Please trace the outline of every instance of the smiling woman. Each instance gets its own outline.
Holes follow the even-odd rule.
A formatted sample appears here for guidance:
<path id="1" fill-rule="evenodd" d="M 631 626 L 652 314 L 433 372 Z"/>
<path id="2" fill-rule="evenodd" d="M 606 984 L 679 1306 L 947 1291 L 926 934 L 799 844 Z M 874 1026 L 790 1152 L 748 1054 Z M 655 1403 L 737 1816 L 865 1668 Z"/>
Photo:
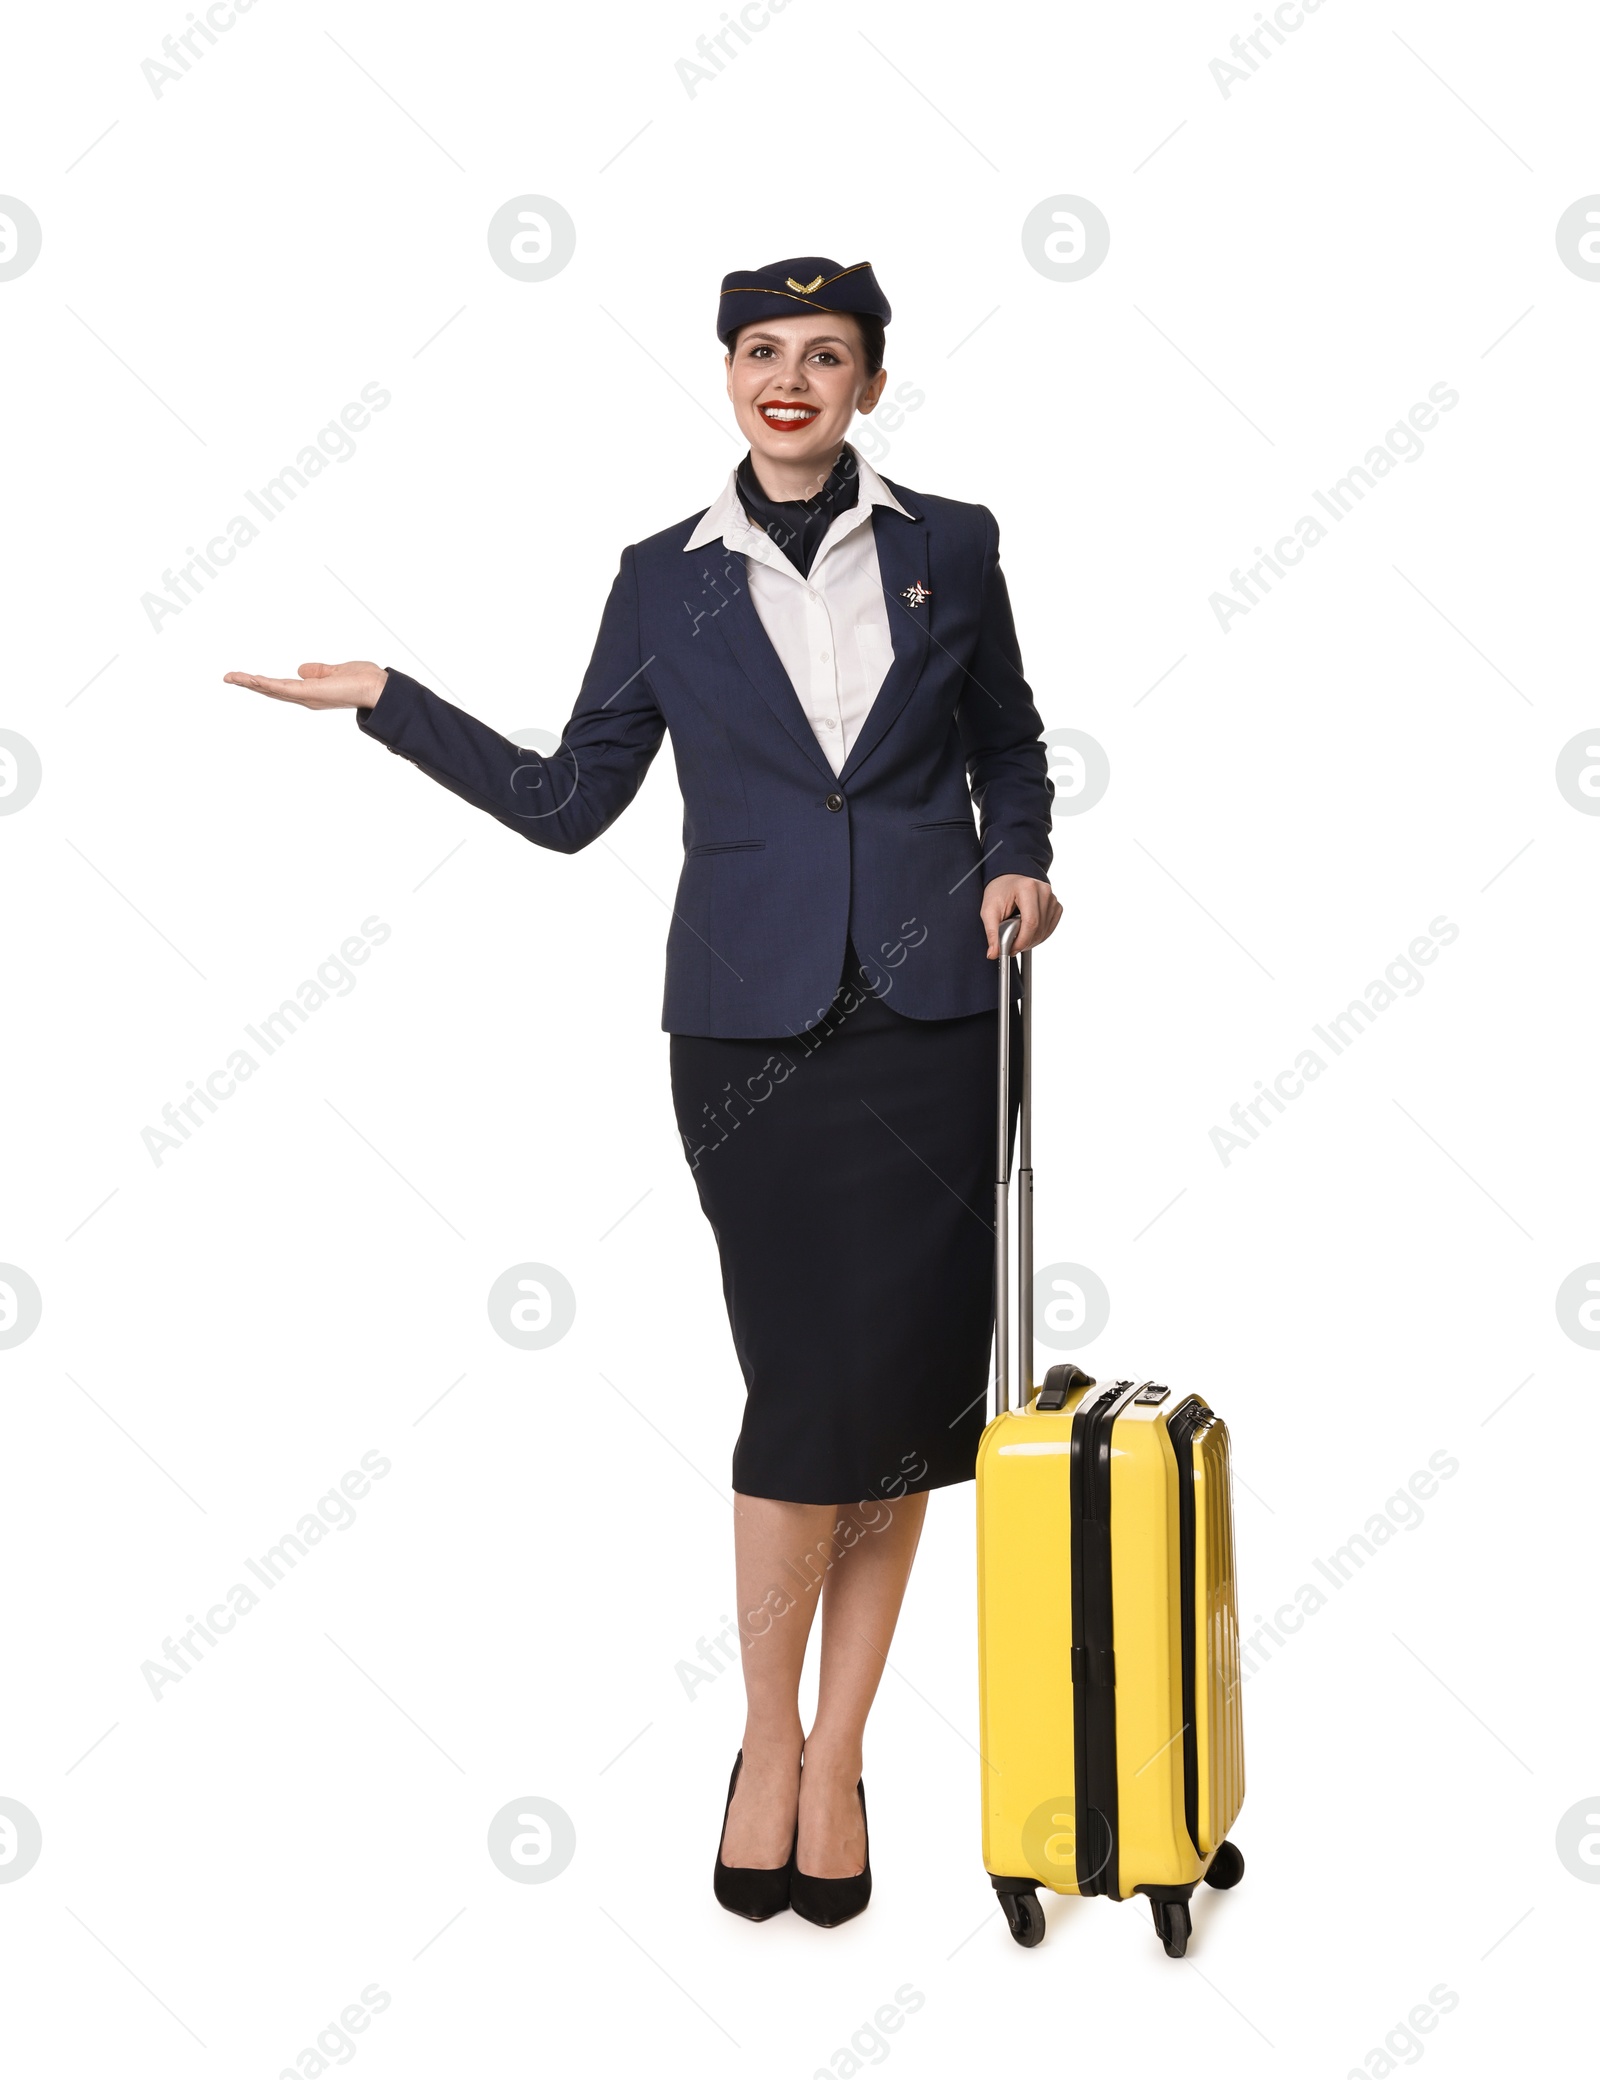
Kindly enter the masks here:
<path id="1" fill-rule="evenodd" d="M 727 395 L 749 450 L 709 506 L 624 550 L 590 665 L 559 746 L 547 756 L 519 745 L 394 667 L 306 664 L 293 681 L 229 672 L 228 682 L 311 708 L 353 707 L 362 731 L 546 851 L 578 852 L 623 814 L 669 732 L 684 803 L 682 868 L 668 937 L 663 1007 L 672 1101 L 698 1198 L 715 1235 L 745 1410 L 733 1457 L 736 1594 L 748 1712 L 713 1873 L 717 1900 L 756 1921 L 788 1907 L 826 1927 L 860 1913 L 871 1893 L 861 1748 L 932 1490 L 974 1479 L 994 1311 L 992 1232 L 1000 919 L 1018 914 L 1017 953 L 1047 940 L 1062 915 L 1049 883 L 1051 798 L 1041 720 L 1022 669 L 992 514 L 985 507 L 916 492 L 880 477 L 847 436 L 883 395 L 887 302 L 870 266 L 807 256 L 725 276 L 717 310 Z M 802 1733 L 799 1679 L 818 1607 L 823 1641 L 815 1722 Z M 776 1581 L 795 1584 L 780 1622 L 758 1623 Z M 1020 999 L 1007 965 L 1010 1047 L 1021 1060 Z M 841 1526 L 870 1501 L 867 1533 L 841 1539 Z"/>

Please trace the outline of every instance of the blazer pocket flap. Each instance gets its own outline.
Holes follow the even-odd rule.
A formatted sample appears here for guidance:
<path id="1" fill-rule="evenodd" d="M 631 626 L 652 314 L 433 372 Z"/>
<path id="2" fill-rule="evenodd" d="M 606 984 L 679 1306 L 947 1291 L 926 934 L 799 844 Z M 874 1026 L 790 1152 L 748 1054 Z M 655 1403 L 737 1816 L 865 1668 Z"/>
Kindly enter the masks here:
<path id="1" fill-rule="evenodd" d="M 710 842 L 690 847 L 685 857 L 692 857 L 766 849 L 766 840 L 747 839 L 748 840 Z"/>

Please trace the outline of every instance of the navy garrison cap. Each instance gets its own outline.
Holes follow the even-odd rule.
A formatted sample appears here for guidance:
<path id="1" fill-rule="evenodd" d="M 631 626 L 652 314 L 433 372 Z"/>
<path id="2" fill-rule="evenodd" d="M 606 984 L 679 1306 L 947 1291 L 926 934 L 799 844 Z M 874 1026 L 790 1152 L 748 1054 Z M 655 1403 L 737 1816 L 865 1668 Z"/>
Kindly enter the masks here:
<path id="1" fill-rule="evenodd" d="M 811 256 L 777 261 L 752 270 L 736 270 L 723 278 L 717 318 L 718 336 L 730 350 L 739 327 L 760 320 L 795 314 L 807 309 L 829 314 L 846 313 L 889 321 L 892 311 L 867 261 L 845 268 L 829 259 Z"/>

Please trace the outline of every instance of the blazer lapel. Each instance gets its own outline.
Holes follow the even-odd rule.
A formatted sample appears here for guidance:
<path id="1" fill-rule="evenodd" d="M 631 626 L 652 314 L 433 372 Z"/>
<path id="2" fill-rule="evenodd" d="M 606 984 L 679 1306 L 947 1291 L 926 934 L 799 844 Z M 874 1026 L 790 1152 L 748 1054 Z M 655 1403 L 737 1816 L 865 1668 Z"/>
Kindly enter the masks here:
<path id="1" fill-rule="evenodd" d="M 881 741 L 916 687 L 928 655 L 931 595 L 917 604 L 902 595 L 927 588 L 928 568 L 928 523 L 881 506 L 874 509 L 872 524 L 893 649 L 892 662 L 840 773 L 835 777 L 793 685 L 755 607 L 748 582 L 729 584 L 729 594 L 710 622 L 753 687 L 832 788 L 845 784 Z M 891 485 L 904 504 L 907 495 Z"/>
<path id="2" fill-rule="evenodd" d="M 839 775 L 840 785 L 848 782 L 886 734 L 913 692 L 926 662 L 929 645 L 929 617 L 935 603 L 929 595 L 916 604 L 916 587 L 926 592 L 928 573 L 928 528 L 925 519 L 908 519 L 885 507 L 876 507 L 872 523 L 893 648 L 893 661 Z M 903 596 L 912 591 L 912 601 Z"/>
<path id="3" fill-rule="evenodd" d="M 794 687 L 754 605 L 747 578 L 731 588 L 731 596 L 711 621 L 736 663 L 775 716 L 832 787 L 837 784 L 833 769 L 823 752 Z"/>

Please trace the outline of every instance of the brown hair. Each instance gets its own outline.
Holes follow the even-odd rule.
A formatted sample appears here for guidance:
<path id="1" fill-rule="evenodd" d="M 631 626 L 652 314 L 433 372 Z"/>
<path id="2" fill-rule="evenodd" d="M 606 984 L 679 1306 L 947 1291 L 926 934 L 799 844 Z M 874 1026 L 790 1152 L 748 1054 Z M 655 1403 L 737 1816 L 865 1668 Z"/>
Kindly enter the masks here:
<path id="1" fill-rule="evenodd" d="M 884 365 L 885 347 L 885 326 L 882 320 L 874 316 L 851 314 L 856 316 L 856 321 L 860 330 L 866 365 L 866 372 L 869 378 L 876 376 Z"/>

